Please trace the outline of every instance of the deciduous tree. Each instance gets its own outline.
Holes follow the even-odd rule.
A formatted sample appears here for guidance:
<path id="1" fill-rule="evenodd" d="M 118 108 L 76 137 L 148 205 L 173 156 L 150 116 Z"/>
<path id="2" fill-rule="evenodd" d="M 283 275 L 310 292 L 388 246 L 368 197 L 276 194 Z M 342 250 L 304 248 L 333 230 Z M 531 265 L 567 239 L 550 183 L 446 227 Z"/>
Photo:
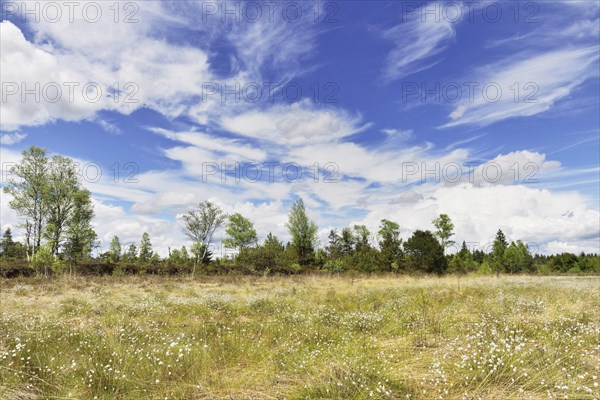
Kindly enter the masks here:
<path id="1" fill-rule="evenodd" d="M 205 201 L 199 204 L 198 209 L 187 212 L 183 217 L 184 224 L 183 233 L 194 242 L 192 251 L 196 250 L 203 252 L 195 257 L 197 261 L 204 260 L 206 256 L 213 238 L 214 233 L 221 227 L 228 215 L 217 205 L 209 201 Z M 192 271 L 192 276 L 195 274 L 196 262 Z"/>
<path id="2" fill-rule="evenodd" d="M 290 233 L 292 239 L 290 244 L 295 248 L 300 264 L 305 265 L 311 262 L 314 256 L 314 251 L 317 241 L 317 234 L 318 228 L 315 222 L 311 221 L 307 215 L 303 200 L 300 197 L 293 205 L 288 217 L 288 221 L 286 225 Z"/>
<path id="3" fill-rule="evenodd" d="M 440 214 L 438 218 L 437 218 L 432 222 L 436 229 L 435 235 L 439 240 L 444 250 L 455 242 L 450 239 L 454 234 L 453 230 L 454 226 L 450 218 L 447 214 Z"/>
<path id="4" fill-rule="evenodd" d="M 13 198 L 8 205 L 25 219 L 26 247 L 28 260 L 34 254 L 41 245 L 41 241 L 45 226 L 47 214 L 45 196 L 47 189 L 48 181 L 47 176 L 49 165 L 46 149 L 33 146 L 22 152 L 22 160 L 10 168 L 6 185 L 3 189 L 5 193 L 10 194 Z"/>
<path id="5" fill-rule="evenodd" d="M 245 248 L 255 245 L 257 241 L 257 234 L 252 222 L 239 213 L 236 213 L 228 217 L 230 218 L 225 231 L 229 237 L 224 240 L 223 243 L 226 247 L 235 248 L 240 252 Z"/>

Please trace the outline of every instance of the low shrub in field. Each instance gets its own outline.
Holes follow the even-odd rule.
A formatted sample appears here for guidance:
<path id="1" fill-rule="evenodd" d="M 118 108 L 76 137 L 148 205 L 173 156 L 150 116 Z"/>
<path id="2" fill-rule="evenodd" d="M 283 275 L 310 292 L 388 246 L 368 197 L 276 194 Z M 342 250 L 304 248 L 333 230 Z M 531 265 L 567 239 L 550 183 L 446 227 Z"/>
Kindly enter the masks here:
<path id="1" fill-rule="evenodd" d="M 0 277 L 5 278 L 15 278 L 21 276 L 27 277 L 35 275 L 35 270 L 24 260 L 8 260 L 4 261 L 0 261 Z"/>

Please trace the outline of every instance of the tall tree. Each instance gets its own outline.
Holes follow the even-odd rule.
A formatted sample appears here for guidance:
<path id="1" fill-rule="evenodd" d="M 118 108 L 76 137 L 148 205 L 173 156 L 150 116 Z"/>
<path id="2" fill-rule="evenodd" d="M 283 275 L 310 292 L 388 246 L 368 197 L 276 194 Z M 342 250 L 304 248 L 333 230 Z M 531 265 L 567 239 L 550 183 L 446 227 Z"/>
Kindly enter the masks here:
<path id="1" fill-rule="evenodd" d="M 42 237 L 46 237 L 50 249 L 53 255 L 57 255 L 62 244 L 69 239 L 69 252 L 79 252 L 82 247 L 72 241 L 82 239 L 80 234 L 85 232 L 75 233 L 77 225 L 86 230 L 86 236 L 90 237 L 91 233 L 89 222 L 93 215 L 93 207 L 89 198 L 89 193 L 81 187 L 74 162 L 70 159 L 56 154 L 49 160 L 47 150 L 33 146 L 22 153 L 23 157 L 20 162 L 12 167 L 10 171 L 11 175 L 18 179 L 9 178 L 3 191 L 14 196 L 9 205 L 19 213 L 24 218 L 25 238 L 28 260 L 37 250 L 41 244 Z"/>
<path id="2" fill-rule="evenodd" d="M 47 238 L 53 255 L 57 255 L 61 244 L 64 239 L 66 229 L 75 207 L 75 197 L 80 188 L 75 165 L 71 159 L 58 155 L 54 155 L 51 159 L 48 171 L 46 189 L 44 193 L 44 200 L 46 204 L 47 216 L 47 225 L 44 234 Z"/>
<path id="3" fill-rule="evenodd" d="M 137 261 L 137 246 L 133 243 L 131 243 L 126 253 L 124 254 L 123 259 L 126 262 L 133 262 Z"/>
<path id="4" fill-rule="evenodd" d="M 185 245 L 181 248 L 180 252 L 180 256 L 182 260 L 184 263 L 189 261 L 189 254 Z"/>
<path id="5" fill-rule="evenodd" d="M 245 248 L 255 245 L 257 242 L 257 234 L 252 222 L 239 213 L 236 213 L 228 217 L 230 218 L 225 231 L 229 237 L 224 240 L 223 243 L 227 248 L 236 248 L 240 252 Z"/>
<path id="6" fill-rule="evenodd" d="M 511 243 L 505 250 L 503 255 L 506 272 L 511 273 L 531 272 L 533 268 L 533 259 L 527 247 L 521 240 Z"/>
<path id="7" fill-rule="evenodd" d="M 33 146 L 23 152 L 21 161 L 10 168 L 10 177 L 3 189 L 5 193 L 10 194 L 13 198 L 8 205 L 25 219 L 24 225 L 26 232 L 27 255 L 28 259 L 35 253 L 40 246 L 46 218 L 46 206 L 45 195 L 47 191 L 48 181 L 47 177 L 48 167 L 47 150 Z"/>
<path id="8" fill-rule="evenodd" d="M 337 259 L 341 257 L 343 253 L 341 242 L 341 238 L 336 229 L 332 229 L 329 234 L 328 238 L 329 240 L 328 244 L 325 249 L 328 257 L 331 259 Z"/>
<path id="9" fill-rule="evenodd" d="M 364 225 L 354 225 L 353 229 L 354 233 L 354 237 L 356 241 L 355 246 L 356 251 L 361 251 L 369 249 L 371 247 L 369 242 L 370 232 L 368 228 Z"/>
<path id="10" fill-rule="evenodd" d="M 119 237 L 116 234 L 112 239 L 109 246 L 109 258 L 111 262 L 117 262 L 121 259 L 122 249 L 122 248 Z"/>
<path id="11" fill-rule="evenodd" d="M 347 227 L 342 229 L 340 241 L 341 250 L 344 255 L 351 255 L 354 250 L 355 245 L 356 241 L 354 234 L 350 228 Z"/>
<path id="12" fill-rule="evenodd" d="M 195 257 L 197 261 L 203 261 L 207 255 L 214 234 L 222 225 L 227 217 L 227 214 L 217 205 L 209 201 L 205 201 L 199 204 L 198 209 L 187 212 L 183 217 L 184 222 L 183 233 L 194 242 L 194 246 L 200 251 L 199 246 L 201 246 L 202 254 Z M 195 274 L 196 262 L 193 267 L 192 276 Z M 192 247 L 193 252 L 195 247 Z"/>
<path id="13" fill-rule="evenodd" d="M 2 238 L 0 242 L 0 247 L 1 257 L 7 259 L 5 258 L 10 258 L 14 257 L 14 253 L 15 243 L 13 239 L 12 234 L 11 228 L 7 228 L 4 233 Z"/>
<path id="14" fill-rule="evenodd" d="M 508 246 L 504 233 L 499 229 L 494 240 L 492 248 L 492 263 L 497 276 L 499 275 L 501 271 L 505 269 L 504 254 Z"/>
<path id="15" fill-rule="evenodd" d="M 94 211 L 89 190 L 82 189 L 75 192 L 73 200 L 73 209 L 66 230 L 66 241 L 64 247 L 65 252 L 70 261 L 76 261 L 81 258 L 89 257 L 93 249 L 97 244 L 97 235 L 92 226 L 91 222 L 94 216 Z"/>
<path id="16" fill-rule="evenodd" d="M 149 235 L 147 232 L 144 232 L 142 236 L 141 243 L 140 241 L 139 260 L 142 262 L 148 262 L 151 258 L 153 253 Z"/>
<path id="17" fill-rule="evenodd" d="M 415 270 L 424 272 L 441 274 L 445 272 L 447 267 L 447 261 L 444 254 L 444 250 L 440 243 L 430 231 L 426 231 L 417 230 L 413 234 L 404 244 L 405 253 L 408 256 L 411 267 Z"/>
<path id="18" fill-rule="evenodd" d="M 380 239 L 379 243 L 383 260 L 388 268 L 392 266 L 394 262 L 398 265 L 399 261 L 402 256 L 402 248 L 401 250 L 402 241 L 399 237 L 400 233 L 399 224 L 382 218 L 379 232 L 378 232 Z"/>
<path id="19" fill-rule="evenodd" d="M 465 241 L 463 240 L 461 248 L 459 252 L 459 254 L 463 260 L 471 256 L 471 253 L 467 246 Z"/>
<path id="20" fill-rule="evenodd" d="M 448 246 L 455 242 L 449 238 L 454 235 L 453 228 L 454 230 L 454 225 L 450 218 L 447 214 L 440 214 L 438 218 L 433 221 L 432 222 L 436 229 L 435 236 L 439 239 L 440 243 L 445 251 Z"/>
<path id="21" fill-rule="evenodd" d="M 499 245 L 503 248 L 506 249 L 508 246 L 509 245 L 503 232 L 500 228 L 497 232 L 495 240 L 498 241 Z"/>
<path id="22" fill-rule="evenodd" d="M 317 234 L 318 228 L 315 222 L 309 220 L 305 208 L 303 200 L 300 198 L 294 203 L 290 212 L 286 226 L 290 233 L 292 239 L 291 241 L 296 251 L 300 264 L 305 265 L 311 262 L 314 255 L 314 251 L 317 241 Z"/>

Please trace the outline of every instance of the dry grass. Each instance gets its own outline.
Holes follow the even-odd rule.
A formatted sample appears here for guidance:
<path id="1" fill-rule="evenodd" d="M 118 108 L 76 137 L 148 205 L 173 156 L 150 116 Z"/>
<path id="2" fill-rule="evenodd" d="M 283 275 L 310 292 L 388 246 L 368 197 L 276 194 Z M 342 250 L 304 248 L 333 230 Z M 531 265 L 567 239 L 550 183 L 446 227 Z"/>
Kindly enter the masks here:
<path id="1" fill-rule="evenodd" d="M 600 278 L 594 277 L 469 277 L 461 279 L 459 291 L 456 278 L 420 278 L 387 276 L 364 278 L 309 276 L 305 277 L 266 278 L 248 277 L 168 278 L 149 277 L 32 279 L 0 281 L 0 399 L 434 399 L 538 399 L 557 398 L 590 399 L 599 398 L 600 352 Z"/>

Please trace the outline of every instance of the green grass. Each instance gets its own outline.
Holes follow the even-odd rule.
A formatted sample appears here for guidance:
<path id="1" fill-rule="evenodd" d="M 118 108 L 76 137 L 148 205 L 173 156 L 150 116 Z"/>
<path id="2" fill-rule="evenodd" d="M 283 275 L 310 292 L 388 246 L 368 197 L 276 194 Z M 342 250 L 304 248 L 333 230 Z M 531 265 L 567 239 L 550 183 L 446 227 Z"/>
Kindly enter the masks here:
<path id="1" fill-rule="evenodd" d="M 600 396 L 600 279 L 596 277 L 469 277 L 461 279 L 460 291 L 455 277 L 439 278 L 378 277 L 359 278 L 310 276 L 279 278 L 234 277 L 174 278 L 154 277 L 27 279 L 0 281 L 0 399 L 479 399 L 545 399 L 549 398 L 596 399 Z"/>

